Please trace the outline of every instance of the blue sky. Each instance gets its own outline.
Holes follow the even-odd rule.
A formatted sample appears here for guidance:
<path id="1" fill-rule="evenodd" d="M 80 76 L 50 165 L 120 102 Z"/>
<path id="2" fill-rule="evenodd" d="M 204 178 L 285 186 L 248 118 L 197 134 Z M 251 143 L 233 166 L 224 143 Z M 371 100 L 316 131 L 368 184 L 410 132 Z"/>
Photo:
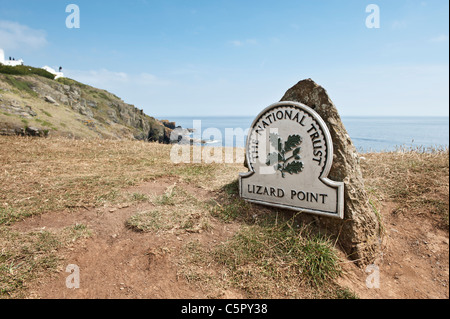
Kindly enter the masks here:
<path id="1" fill-rule="evenodd" d="M 327 89 L 342 116 L 449 116 L 449 2 L 442 0 L 403 0 L 387 1 L 369 0 L 272 1 L 260 0 L 190 0 L 155 1 L 149 0 L 112 1 L 0 0 L 0 48 L 4 49 L 7 57 L 23 58 L 28 65 L 62 67 L 67 77 L 107 90 L 155 117 L 217 115 L 257 115 L 263 108 L 279 100 L 289 88 L 302 79 L 311 78 Z M 67 29 L 66 24 L 66 6 L 73 3 L 80 7 L 80 29 Z M 365 8 L 370 4 L 376 4 L 380 9 L 380 28 L 367 28 L 366 19 L 369 15 Z"/>

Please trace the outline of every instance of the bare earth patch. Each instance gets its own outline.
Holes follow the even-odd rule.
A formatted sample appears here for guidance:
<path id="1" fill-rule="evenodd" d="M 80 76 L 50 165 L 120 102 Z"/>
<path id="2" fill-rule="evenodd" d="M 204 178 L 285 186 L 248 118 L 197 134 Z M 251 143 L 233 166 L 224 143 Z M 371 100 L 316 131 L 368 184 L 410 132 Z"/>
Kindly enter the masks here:
<path id="1" fill-rule="evenodd" d="M 449 299 L 449 241 L 448 232 L 436 228 L 434 222 L 426 218 L 421 218 L 412 220 L 404 216 L 395 217 L 391 215 L 396 209 L 396 204 L 388 203 L 381 208 L 385 230 L 381 254 L 375 264 L 379 269 L 379 288 L 367 289 L 366 280 L 369 275 L 373 273 L 373 269 L 360 269 L 350 264 L 345 266 L 346 271 L 339 282 L 344 285 L 350 287 L 363 299 Z"/>
<path id="2" fill-rule="evenodd" d="M 118 206 L 76 211 L 71 213 L 55 212 L 28 219 L 15 225 L 14 229 L 24 232 L 42 229 L 58 229 L 76 223 L 84 223 L 94 234 L 91 238 L 80 241 L 67 249 L 62 249 L 60 253 L 65 262 L 61 266 L 72 264 L 79 266 L 81 276 L 80 289 L 67 289 L 65 279 L 69 276 L 64 267 L 58 269 L 55 275 L 43 277 L 29 287 L 29 298 L 155 298 L 160 299 L 197 298 L 213 297 L 210 291 L 203 291 L 199 288 L 189 284 L 185 278 L 181 277 L 176 266 L 177 259 L 186 243 L 191 241 L 208 242 L 219 242 L 224 241 L 233 234 L 235 226 L 226 224 L 222 225 L 218 224 L 212 225 L 212 230 L 205 233 L 192 233 L 178 229 L 173 229 L 160 233 L 150 232 L 146 233 L 134 231 L 126 226 L 126 221 L 137 212 L 156 208 L 150 201 L 125 207 Z M 172 184 L 162 181 L 146 183 L 129 191 L 138 191 L 149 196 L 162 196 Z M 242 297 L 227 290 L 226 295 L 233 298 Z"/>

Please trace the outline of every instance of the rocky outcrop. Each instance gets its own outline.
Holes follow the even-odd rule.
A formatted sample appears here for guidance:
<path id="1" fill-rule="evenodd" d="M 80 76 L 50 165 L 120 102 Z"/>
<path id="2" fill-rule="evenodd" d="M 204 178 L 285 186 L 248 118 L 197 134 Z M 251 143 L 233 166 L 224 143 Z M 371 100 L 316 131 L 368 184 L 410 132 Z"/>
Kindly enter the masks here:
<path id="1" fill-rule="evenodd" d="M 174 130 L 176 128 L 176 124 L 175 122 L 171 122 L 167 120 L 162 120 L 161 123 L 166 127 L 172 130 Z"/>
<path id="2" fill-rule="evenodd" d="M 82 116 L 72 120 L 89 124 L 84 125 L 103 139 L 109 128 L 115 127 L 114 133 L 108 135 L 114 135 L 118 138 L 133 138 L 164 143 L 170 143 L 170 133 L 176 127 L 175 123 L 167 121 L 160 121 L 145 114 L 143 110 L 126 103 L 116 96 L 106 91 L 99 89 L 68 79 L 51 80 L 37 75 L 29 76 L 12 76 L 16 82 L 21 82 L 30 88 L 31 92 L 43 103 L 48 103 L 49 105 L 68 108 Z M 17 98 L 23 102 L 13 102 L 2 99 L 0 103 L 0 110 L 7 114 L 11 114 L 23 118 L 30 118 L 36 116 L 32 105 L 24 105 L 25 99 Z M 19 87 L 10 89 L 6 88 L 1 90 L 10 93 L 16 92 Z M 3 77 L 0 73 L 0 85 Z M 51 117 L 44 120 L 51 122 Z M 29 92 L 18 92 L 22 95 Z M 77 132 L 70 132 L 76 136 Z M 9 85 L 5 80 L 5 85 Z"/>
<path id="3" fill-rule="evenodd" d="M 0 135 L 12 136 L 17 135 L 23 136 L 42 137 L 47 137 L 49 132 L 50 131 L 46 129 L 42 129 L 34 127 L 23 127 L 8 125 L 2 125 L 0 128 Z"/>
<path id="4" fill-rule="evenodd" d="M 57 104 L 55 100 L 50 96 L 45 96 L 44 98 L 46 102 L 53 104 Z"/>
<path id="5" fill-rule="evenodd" d="M 37 114 L 33 110 L 31 106 L 30 105 L 26 105 L 24 106 L 20 103 L 14 100 L 13 101 L 9 101 L 5 103 L 0 103 L 0 110 L 9 114 L 16 115 L 23 118 L 32 118 L 36 116 Z"/>
<path id="6" fill-rule="evenodd" d="M 358 160 L 358 154 L 341 120 L 337 110 L 324 88 L 320 86 L 310 79 L 301 81 L 286 92 L 281 101 L 292 101 L 302 103 L 312 108 L 322 117 L 330 131 L 332 137 L 334 150 L 333 165 L 329 175 L 330 180 L 345 182 L 345 189 L 344 193 L 345 199 L 345 217 L 344 221 L 319 217 L 319 225 L 328 232 L 339 237 L 339 243 L 351 258 L 361 264 L 367 264 L 374 261 L 380 242 L 380 227 L 378 218 L 369 203 L 369 199 L 364 187 L 363 179 Z"/>

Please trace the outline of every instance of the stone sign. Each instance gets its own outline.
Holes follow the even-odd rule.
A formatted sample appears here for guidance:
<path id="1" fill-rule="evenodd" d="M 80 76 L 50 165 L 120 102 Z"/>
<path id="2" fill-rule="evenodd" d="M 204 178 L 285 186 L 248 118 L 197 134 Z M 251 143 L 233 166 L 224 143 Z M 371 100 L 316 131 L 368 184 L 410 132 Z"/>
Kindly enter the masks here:
<path id="1" fill-rule="evenodd" d="M 240 196 L 250 202 L 277 207 L 319 215 L 344 219 L 344 183 L 333 181 L 327 178 L 333 162 L 333 144 L 330 133 L 323 119 L 311 108 L 301 103 L 288 101 L 274 104 L 263 110 L 253 123 L 248 134 L 246 153 L 249 172 L 240 174 Z"/>

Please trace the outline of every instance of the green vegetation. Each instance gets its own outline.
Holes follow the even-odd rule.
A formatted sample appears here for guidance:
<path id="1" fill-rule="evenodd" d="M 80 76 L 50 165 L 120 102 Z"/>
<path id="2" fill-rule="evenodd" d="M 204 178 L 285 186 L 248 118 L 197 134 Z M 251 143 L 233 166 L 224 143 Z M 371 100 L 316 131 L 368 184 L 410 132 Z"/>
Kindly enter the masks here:
<path id="1" fill-rule="evenodd" d="M 50 115 L 50 113 L 46 111 L 41 109 L 42 113 L 46 115 L 48 117 L 53 117 L 51 113 Z"/>
<path id="2" fill-rule="evenodd" d="M 358 297 L 348 289 L 339 285 L 335 281 L 341 273 L 340 260 L 331 240 L 325 236 L 318 233 L 314 233 L 308 225 L 297 225 L 297 217 L 285 212 L 273 215 L 269 214 L 261 219 L 248 224 L 241 224 L 236 233 L 226 241 L 210 247 L 204 245 L 197 241 L 188 242 L 183 248 L 184 256 L 179 262 L 180 272 L 188 282 L 213 293 L 213 299 L 215 290 L 237 289 L 245 294 L 243 298 L 311 298 L 354 299 Z M 219 269 L 216 275 L 206 271 L 212 265 Z"/>
<path id="3" fill-rule="evenodd" d="M 86 225 L 77 223 L 74 226 L 65 228 L 64 231 L 65 237 L 68 237 L 65 239 L 73 242 L 81 238 L 88 238 L 92 236 L 92 231 Z"/>
<path id="4" fill-rule="evenodd" d="M 334 290 L 334 296 L 332 296 L 332 298 L 337 299 L 359 299 L 359 298 L 354 292 L 347 288 L 343 288 L 339 287 L 338 288 Z"/>
<path id="5" fill-rule="evenodd" d="M 47 121 L 38 119 L 35 119 L 35 121 L 43 126 L 55 129 L 53 126 L 53 124 Z"/>
<path id="6" fill-rule="evenodd" d="M 238 195 L 239 193 L 239 179 L 237 179 L 230 183 L 229 183 L 222 187 L 222 189 L 226 194 L 230 196 L 233 195 Z"/>
<path id="7" fill-rule="evenodd" d="M 211 212 L 213 216 L 218 218 L 225 222 L 230 222 L 238 219 L 243 220 L 247 218 L 250 214 L 252 206 L 248 203 L 239 198 L 228 198 L 224 203 L 220 204 L 218 203 L 212 207 Z"/>
<path id="8" fill-rule="evenodd" d="M 56 82 L 58 82 L 64 85 L 68 85 L 70 86 L 74 85 L 77 86 L 81 88 L 87 88 L 88 86 L 84 84 L 69 78 L 63 77 L 64 78 L 60 78 L 56 79 Z"/>
<path id="9" fill-rule="evenodd" d="M 112 99 L 103 92 L 98 92 L 98 95 L 103 99 L 107 100 L 111 100 Z"/>
<path id="10" fill-rule="evenodd" d="M 8 226 L 13 224 L 17 221 L 25 218 L 31 216 L 31 214 L 25 212 L 15 208 L 11 207 L 1 207 L 0 205 L 0 226 L 4 225 Z"/>
<path id="11" fill-rule="evenodd" d="M 12 86 L 20 92 L 24 92 L 34 97 L 38 96 L 36 92 L 32 90 L 32 85 L 30 82 L 17 78 L 7 75 L 5 77 L 6 82 Z"/>
<path id="12" fill-rule="evenodd" d="M 315 286 L 319 286 L 334 279 L 340 274 L 339 259 L 330 241 L 325 237 L 318 234 L 313 234 L 308 227 L 296 225 L 295 216 L 285 221 L 279 222 L 284 217 L 280 214 L 277 221 L 271 218 L 251 226 L 244 227 L 228 242 L 218 247 L 215 253 L 216 260 L 228 268 L 234 280 L 240 284 L 247 282 L 247 288 L 256 289 L 257 282 L 282 282 L 287 275 L 291 279 L 298 278 L 298 283 L 307 282 Z M 249 280 L 256 277 L 259 279 L 250 284 Z M 263 291 L 251 291 L 259 295 Z M 253 269 L 251 274 L 247 273 L 248 269 Z"/>
<path id="13" fill-rule="evenodd" d="M 47 71 L 43 69 L 39 68 L 35 68 L 30 66 L 20 65 L 22 66 L 7 66 L 0 64 L 0 73 L 12 75 L 36 75 L 48 78 L 53 80 L 55 76 Z"/>
<path id="14" fill-rule="evenodd" d="M 352 298 L 353 294 L 333 282 L 341 272 L 337 251 L 329 238 L 318 233 L 314 233 L 310 227 L 299 222 L 296 215 L 293 216 L 291 212 L 276 212 L 247 203 L 238 197 L 238 181 L 234 180 L 220 188 L 216 198 L 207 202 L 211 216 L 217 218 L 220 222 L 241 225 L 234 236 L 212 248 L 203 246 L 199 243 L 191 242 L 184 247 L 185 256 L 181 263 L 182 273 L 189 282 L 200 286 L 211 285 L 211 290 L 220 285 L 233 287 L 245 292 L 248 298 L 263 298 L 269 296 L 296 298 L 304 297 L 306 293 L 312 297 L 343 298 Z M 227 282 L 221 282 L 203 271 L 212 264 L 221 266 L 219 278 L 227 278 Z M 151 227 L 167 224 L 159 219 L 149 219 L 144 223 Z M 176 205 L 168 195 L 164 202 L 165 205 Z M 145 214 L 146 218 L 156 218 L 153 214 Z M 158 209 L 158 214 L 163 210 Z M 170 209 L 166 206 L 165 211 Z"/>
<path id="15" fill-rule="evenodd" d="M 133 193 L 132 196 L 131 195 L 133 201 L 138 202 L 144 202 L 149 201 L 149 197 L 147 195 L 140 193 Z"/>
<path id="16" fill-rule="evenodd" d="M 228 223 L 237 220 L 242 222 L 253 221 L 253 206 L 243 200 L 239 196 L 239 180 L 236 180 L 223 186 L 220 190 L 220 194 L 217 199 L 210 202 L 211 206 L 210 210 L 212 215 L 213 216 L 223 221 Z"/>

